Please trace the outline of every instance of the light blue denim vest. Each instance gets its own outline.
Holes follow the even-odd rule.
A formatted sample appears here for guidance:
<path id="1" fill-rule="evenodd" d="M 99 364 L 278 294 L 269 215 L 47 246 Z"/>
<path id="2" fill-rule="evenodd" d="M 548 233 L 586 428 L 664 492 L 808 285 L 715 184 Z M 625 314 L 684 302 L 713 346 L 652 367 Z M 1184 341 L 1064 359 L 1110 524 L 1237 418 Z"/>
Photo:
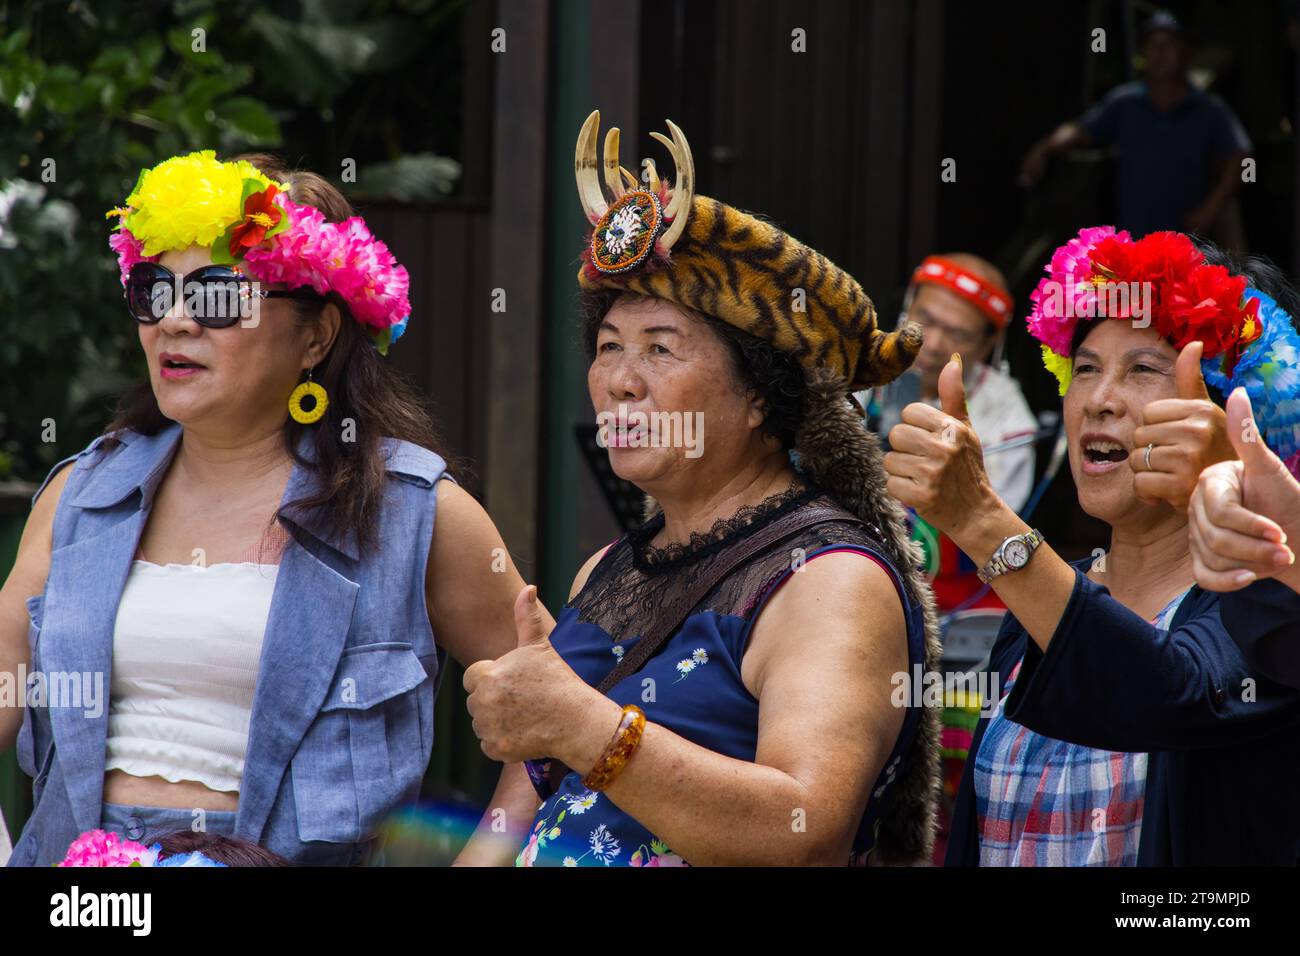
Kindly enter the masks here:
<path id="1" fill-rule="evenodd" d="M 316 490 L 315 473 L 295 463 L 282 503 L 281 520 L 290 533 L 273 592 L 254 696 L 235 833 L 303 865 L 353 865 L 368 859 L 376 827 L 389 812 L 416 797 L 431 754 L 435 695 L 446 654 L 435 643 L 424 600 L 425 571 L 435 515 L 436 483 L 446 472 L 440 456 L 413 444 L 389 439 L 383 442 L 389 480 L 377 531 L 378 549 L 361 557 L 353 535 L 332 535 L 318 516 L 282 506 Z M 34 810 L 15 846 L 9 865 L 48 865 L 61 859 L 73 838 L 100 825 L 114 623 L 119 600 L 158 486 L 179 443 L 181 427 L 173 424 L 151 438 L 128 430 L 117 448 L 101 449 L 102 437 L 67 461 L 75 461 L 54 517 L 51 564 L 45 592 L 29 600 L 31 672 L 43 671 L 48 689 L 64 674 L 103 675 L 99 713 L 68 694 L 48 694 L 43 706 L 27 706 L 17 742 L 18 763 L 33 780 Z M 313 460 L 308 432 L 298 448 L 302 457 Z"/>

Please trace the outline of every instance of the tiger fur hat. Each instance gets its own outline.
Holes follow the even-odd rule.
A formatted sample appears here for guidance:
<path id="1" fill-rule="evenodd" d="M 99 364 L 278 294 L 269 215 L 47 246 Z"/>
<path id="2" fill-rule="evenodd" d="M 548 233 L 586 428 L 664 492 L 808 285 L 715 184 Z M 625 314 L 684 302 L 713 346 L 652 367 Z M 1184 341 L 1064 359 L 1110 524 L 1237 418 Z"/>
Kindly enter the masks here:
<path id="1" fill-rule="evenodd" d="M 579 195 L 591 229 L 577 281 L 584 291 L 616 290 L 664 299 L 731 324 L 798 358 L 805 376 L 804 416 L 794 441 L 800 470 L 871 528 L 902 577 L 909 594 L 922 608 L 925 625 L 924 667 L 929 674 L 939 670 L 942 651 L 932 591 L 921 573 L 921 547 L 910 539 L 904 509 L 887 493 L 881 445 L 848 395 L 853 390 L 886 384 L 909 368 L 922 343 L 921 329 L 912 322 L 892 334 L 880 331 L 870 298 L 853 278 L 826 258 L 766 221 L 694 192 L 695 173 L 689 147 L 680 129 L 668 120 L 670 135 L 650 134 L 670 151 L 676 167 L 676 183 L 669 189 L 649 164 L 645 185 L 618 163 L 619 129 L 606 133 L 603 163 L 597 157 L 599 111 L 590 113 L 576 142 L 575 169 Z M 878 826 L 878 859 L 889 864 L 927 863 L 932 853 L 941 785 L 939 754 L 942 709 L 924 703 L 899 791 Z M 647 519 L 659 509 L 654 499 L 646 499 Z"/>
<path id="2" fill-rule="evenodd" d="M 650 165 L 648 189 L 618 163 L 618 128 L 610 129 L 605 140 L 604 181 L 614 202 L 606 200 L 597 171 L 598 111 L 592 111 L 579 136 L 575 158 L 579 195 L 592 229 L 577 279 L 584 290 L 615 289 L 666 299 L 727 322 L 793 355 L 807 368 L 828 368 L 844 377 L 852 391 L 889 383 L 909 368 L 921 346 L 921 330 L 913 322 L 890 334 L 879 329 L 874 305 L 857 281 L 827 258 L 765 220 L 694 192 L 694 168 L 688 144 L 678 127 L 668 120 L 672 140 L 658 133 L 650 134 L 669 148 L 676 165 L 676 183 L 670 190 Z"/>

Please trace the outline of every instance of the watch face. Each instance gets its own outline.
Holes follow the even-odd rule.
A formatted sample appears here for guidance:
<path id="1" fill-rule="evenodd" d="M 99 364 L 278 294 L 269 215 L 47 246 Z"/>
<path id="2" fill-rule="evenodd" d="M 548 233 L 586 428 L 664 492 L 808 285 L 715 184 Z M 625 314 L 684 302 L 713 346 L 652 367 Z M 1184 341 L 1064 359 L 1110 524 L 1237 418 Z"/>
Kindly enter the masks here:
<path id="1" fill-rule="evenodd" d="M 1005 549 L 1004 558 L 1008 566 L 1013 569 L 1021 569 L 1027 564 L 1030 554 L 1028 547 L 1022 540 L 1016 540 L 1008 543 Z"/>

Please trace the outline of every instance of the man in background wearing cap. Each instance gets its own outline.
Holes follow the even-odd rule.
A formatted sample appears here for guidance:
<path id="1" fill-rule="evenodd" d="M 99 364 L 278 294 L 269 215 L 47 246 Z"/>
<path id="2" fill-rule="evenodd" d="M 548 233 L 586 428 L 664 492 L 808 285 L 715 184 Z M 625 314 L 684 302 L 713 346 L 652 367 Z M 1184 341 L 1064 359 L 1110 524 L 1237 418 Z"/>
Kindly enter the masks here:
<path id="1" fill-rule="evenodd" d="M 1187 78 L 1188 49 L 1180 23 L 1168 12 L 1157 12 L 1142 28 L 1140 50 L 1144 65 L 1144 80 L 1120 85 L 1078 119 L 1066 122 L 1030 149 L 1022 164 L 1022 183 L 1028 187 L 1040 179 L 1051 157 L 1074 148 L 1092 145 L 1117 147 L 1116 224 L 1138 238 L 1155 230 L 1182 230 L 1214 237 L 1222 243 L 1239 250 L 1245 245 L 1234 199 L 1241 186 L 1241 162 L 1253 146 L 1232 110 L 1219 97 L 1199 91 Z"/>

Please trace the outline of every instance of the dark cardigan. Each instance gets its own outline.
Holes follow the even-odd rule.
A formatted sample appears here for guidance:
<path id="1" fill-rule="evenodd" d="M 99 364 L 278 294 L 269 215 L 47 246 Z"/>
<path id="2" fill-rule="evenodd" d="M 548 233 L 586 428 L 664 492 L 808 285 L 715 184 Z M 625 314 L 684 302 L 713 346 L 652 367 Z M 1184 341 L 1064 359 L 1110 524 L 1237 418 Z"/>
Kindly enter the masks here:
<path id="1" fill-rule="evenodd" d="M 1240 647 L 1247 662 L 1260 673 L 1281 684 L 1300 690 L 1300 595 L 1277 581 L 1263 580 L 1239 591 L 1223 594 L 1221 601 L 1221 616 L 1225 627 Z"/>
<path id="2" fill-rule="evenodd" d="M 1025 658 L 1005 708 L 1007 717 L 1041 734 L 1104 750 L 1149 753 L 1138 865 L 1296 864 L 1300 857 L 1300 691 L 1277 684 L 1252 669 L 1220 619 L 1221 595 L 1193 587 L 1178 609 L 1168 632 L 1159 630 L 1112 598 L 1108 589 L 1089 580 L 1083 572 L 1092 559 L 1074 563 L 1077 582 L 1045 655 L 1010 612 L 1005 618 L 987 668 L 1003 685 L 1018 659 Z M 977 725 L 957 795 L 945 865 L 976 866 L 979 862 L 978 822 L 974 786 L 974 761 L 988 723 L 983 717 Z M 1294 610 L 1263 604 L 1251 610 L 1257 627 L 1266 633 L 1283 625 Z"/>

